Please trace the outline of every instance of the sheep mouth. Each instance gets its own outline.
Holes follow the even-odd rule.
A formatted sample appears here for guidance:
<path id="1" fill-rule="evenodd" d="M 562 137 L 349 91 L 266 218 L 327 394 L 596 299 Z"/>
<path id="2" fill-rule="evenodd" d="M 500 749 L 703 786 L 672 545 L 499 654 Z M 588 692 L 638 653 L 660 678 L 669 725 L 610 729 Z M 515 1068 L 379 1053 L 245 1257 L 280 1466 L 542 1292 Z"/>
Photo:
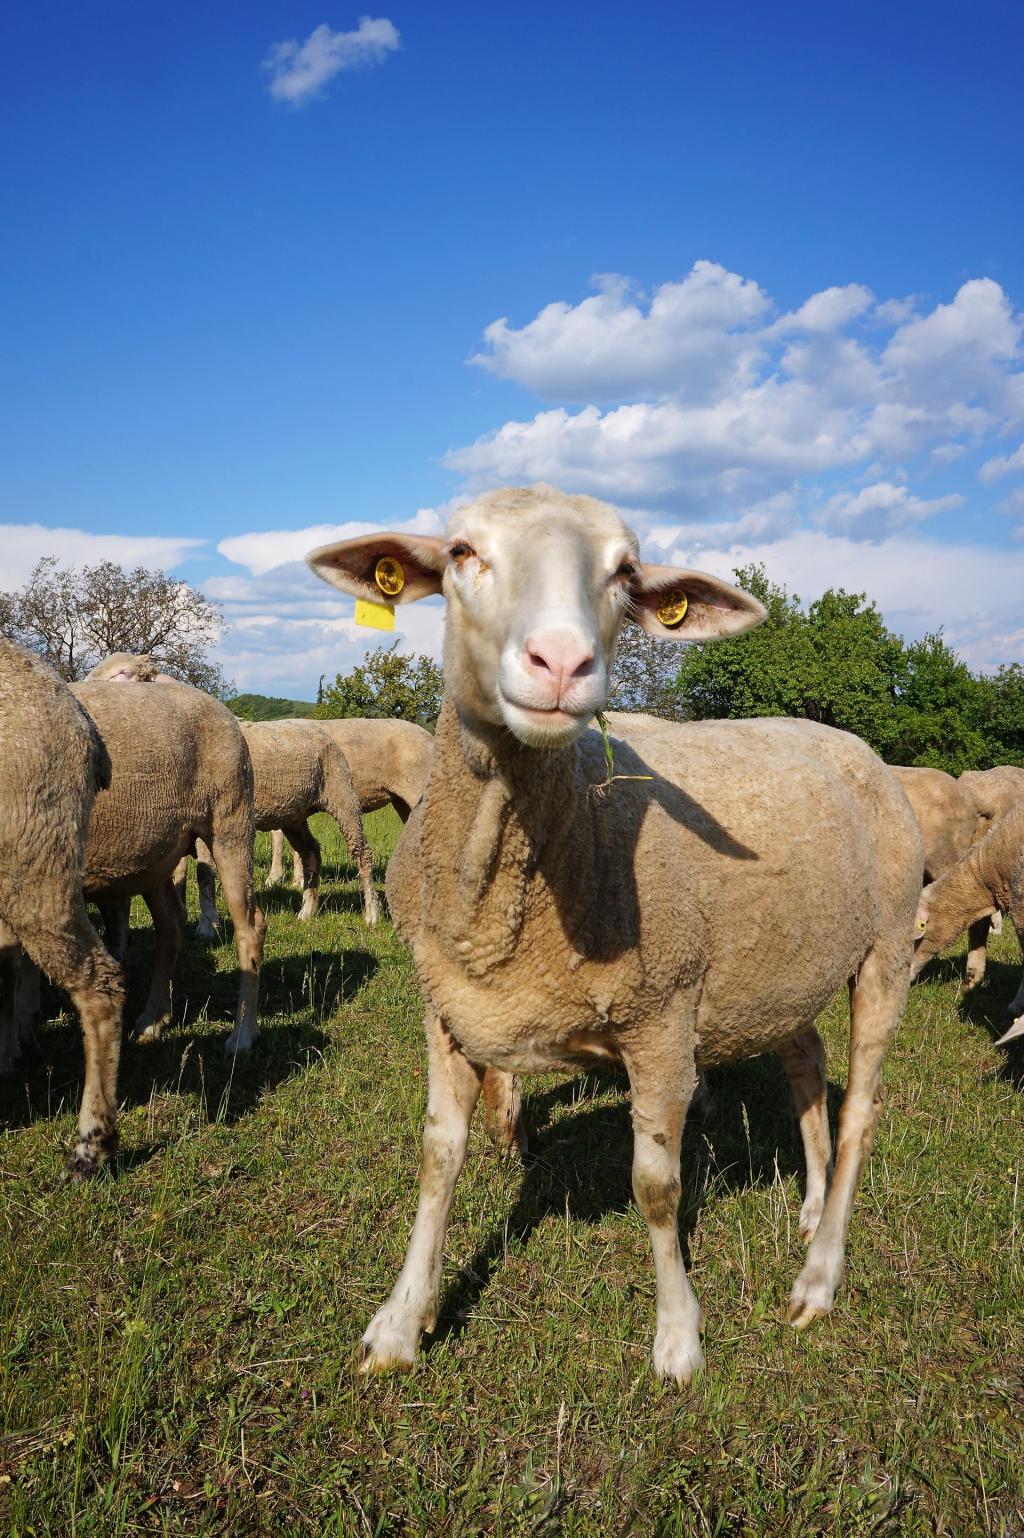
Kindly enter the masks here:
<path id="1" fill-rule="evenodd" d="M 594 707 L 590 706 L 577 710 L 569 710 L 560 706 L 540 707 L 523 704 L 502 694 L 500 698 L 501 711 L 505 724 L 519 740 L 530 746 L 563 746 L 573 741 L 583 732 L 594 713 Z"/>

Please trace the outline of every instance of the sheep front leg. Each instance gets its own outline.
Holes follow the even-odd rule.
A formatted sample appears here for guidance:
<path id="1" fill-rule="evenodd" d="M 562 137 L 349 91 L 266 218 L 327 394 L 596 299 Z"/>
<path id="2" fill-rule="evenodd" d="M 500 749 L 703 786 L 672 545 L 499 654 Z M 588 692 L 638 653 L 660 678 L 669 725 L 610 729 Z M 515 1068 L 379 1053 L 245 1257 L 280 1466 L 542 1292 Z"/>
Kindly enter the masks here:
<path id="1" fill-rule="evenodd" d="M 631 1085 L 634 1140 L 632 1182 L 635 1199 L 646 1222 L 653 1251 L 657 1285 L 656 1330 L 652 1359 L 656 1376 L 685 1386 L 703 1365 L 700 1310 L 686 1274 L 678 1237 L 678 1209 L 681 1191 L 680 1150 L 682 1131 L 697 1075 L 691 1056 L 689 1082 L 682 1075 L 673 1082 L 683 1056 L 678 1050 L 654 1061 L 638 1062 L 634 1056 L 625 1059 Z M 666 1074 L 666 1058 L 672 1066 Z"/>
<path id="2" fill-rule="evenodd" d="M 163 1027 L 172 1020 L 171 984 L 184 929 L 180 904 L 173 882 L 169 879 L 153 891 L 143 894 L 153 920 L 156 951 L 150 989 L 144 1009 L 136 1021 L 135 1030 L 140 1041 L 159 1040 Z"/>
<path id="3" fill-rule="evenodd" d="M 970 925 L 968 932 L 968 951 L 964 991 L 970 991 L 979 985 L 984 978 L 987 962 L 987 945 L 992 922 L 991 915 L 987 915 Z"/>
<path id="4" fill-rule="evenodd" d="M 272 846 L 272 855 L 271 864 L 265 882 L 265 887 L 271 887 L 280 883 L 284 876 L 284 848 L 285 836 L 282 829 L 274 829 L 271 834 Z"/>
<path id="5" fill-rule="evenodd" d="M 413 1366 L 422 1332 L 434 1329 L 438 1308 L 444 1239 L 455 1186 L 464 1162 L 471 1119 L 480 1093 L 483 1071 L 466 1058 L 447 1029 L 428 1007 L 425 1019 L 429 1067 L 428 1103 L 423 1136 L 418 1207 L 405 1262 L 391 1295 L 371 1321 L 363 1337 L 360 1371 L 370 1373 Z"/>
<path id="6" fill-rule="evenodd" d="M 220 921 L 216 903 L 216 875 L 212 853 L 204 841 L 197 838 L 195 846 L 196 860 L 196 871 L 200 916 L 195 933 L 199 938 L 216 940 L 220 938 Z"/>
<path id="7" fill-rule="evenodd" d="M 521 1121 L 521 1101 L 518 1076 L 488 1067 L 483 1077 L 483 1094 L 485 1106 L 485 1132 L 499 1154 L 507 1155 L 517 1152 L 524 1157 L 528 1151 L 528 1143 Z"/>

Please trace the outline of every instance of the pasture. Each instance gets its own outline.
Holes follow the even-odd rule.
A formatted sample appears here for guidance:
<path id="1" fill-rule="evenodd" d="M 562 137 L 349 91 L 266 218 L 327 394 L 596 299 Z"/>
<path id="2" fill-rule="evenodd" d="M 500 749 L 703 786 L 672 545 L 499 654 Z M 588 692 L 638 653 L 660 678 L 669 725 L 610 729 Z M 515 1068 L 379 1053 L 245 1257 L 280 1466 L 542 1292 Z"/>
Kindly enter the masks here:
<path id="1" fill-rule="evenodd" d="M 249 1060 L 230 1065 L 222 1056 L 237 987 L 233 949 L 189 940 L 177 969 L 175 1025 L 157 1045 L 126 1043 L 121 1071 L 122 1148 L 116 1173 L 80 1190 L 59 1183 L 80 1088 L 79 1026 L 68 1012 L 43 1028 L 20 1073 L 0 1087 L 3 1244 L 0 1254 L 0 1530 L 104 1538 L 120 1534 L 541 1535 L 982 1534 L 1016 1538 L 1024 1532 L 1024 1131 L 1022 1054 L 994 1049 L 1017 978 L 1018 951 L 1007 926 L 980 991 L 960 997 L 961 957 L 939 961 L 916 987 L 886 1069 L 887 1101 L 852 1223 L 847 1280 L 831 1317 L 799 1336 L 785 1324 L 785 1303 L 803 1251 L 796 1234 L 804 1162 L 782 1068 L 770 1057 L 713 1074 L 714 1108 L 690 1119 L 683 1146 L 683 1226 L 692 1280 L 705 1314 L 707 1369 L 688 1391 L 661 1386 L 649 1372 L 655 1279 L 646 1229 L 631 1199 L 628 1095 L 616 1075 L 527 1081 L 524 1113 L 533 1151 L 528 1166 L 498 1161 L 477 1125 L 453 1211 L 439 1329 L 414 1374 L 366 1380 L 352 1370 L 361 1331 L 398 1273 L 412 1218 L 426 1082 L 419 999 L 411 963 L 386 920 L 373 932 L 361 923 L 356 877 L 326 819 L 316 819 L 326 861 L 321 916 L 300 926 L 294 892 L 266 894 L 269 925 L 261 1002 L 262 1037 Z M 845 1076 L 846 996 L 825 1017 L 833 1116 Z M 142 1005 L 149 952 L 148 914 L 135 900 L 129 1021 Z M 368 818 L 380 872 L 400 826 L 390 810 Z M 269 864 L 269 837 L 259 836 L 260 873 Z"/>

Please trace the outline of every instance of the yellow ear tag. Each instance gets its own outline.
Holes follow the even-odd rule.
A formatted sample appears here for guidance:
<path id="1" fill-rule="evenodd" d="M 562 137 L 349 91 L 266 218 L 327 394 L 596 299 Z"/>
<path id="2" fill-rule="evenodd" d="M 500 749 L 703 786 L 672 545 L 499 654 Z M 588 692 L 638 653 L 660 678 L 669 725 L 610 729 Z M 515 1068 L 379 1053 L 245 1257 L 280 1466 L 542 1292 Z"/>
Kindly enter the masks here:
<path id="1" fill-rule="evenodd" d="M 405 575 L 402 567 L 398 560 L 390 556 L 384 555 L 377 561 L 375 569 L 375 581 L 378 589 L 388 597 L 392 598 L 401 592 L 405 585 Z"/>
<path id="2" fill-rule="evenodd" d="M 916 922 L 916 928 L 918 932 L 923 933 L 927 928 L 927 920 L 923 919 L 918 919 Z"/>
<path id="3" fill-rule="evenodd" d="M 366 627 L 392 631 L 395 627 L 394 608 L 389 604 L 377 603 L 371 600 L 356 599 L 354 619 L 356 624 Z"/>
<path id="4" fill-rule="evenodd" d="M 676 628 L 681 624 L 688 610 L 688 599 L 683 591 L 674 591 L 666 594 L 661 600 L 656 610 L 656 618 L 667 628 Z"/>

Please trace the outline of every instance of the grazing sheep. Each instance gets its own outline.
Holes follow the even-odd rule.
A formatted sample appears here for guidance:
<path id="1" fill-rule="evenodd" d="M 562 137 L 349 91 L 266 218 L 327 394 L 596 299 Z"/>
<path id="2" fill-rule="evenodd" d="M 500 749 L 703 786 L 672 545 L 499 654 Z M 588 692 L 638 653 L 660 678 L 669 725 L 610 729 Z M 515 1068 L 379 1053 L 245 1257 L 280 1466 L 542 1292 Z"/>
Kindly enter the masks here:
<path id="1" fill-rule="evenodd" d="M 974 845 L 960 862 L 923 890 L 916 918 L 917 938 L 911 976 L 916 977 L 930 960 L 953 943 L 959 935 L 996 911 L 1007 913 L 1020 939 L 1024 934 L 1024 805 L 1018 805 L 997 821 L 983 839 Z M 1010 1011 L 1015 1017 L 1012 1028 L 1000 1039 L 999 1045 L 1024 1034 L 1024 973 Z M 966 984 L 971 988 L 980 979 L 976 978 Z"/>
<path id="2" fill-rule="evenodd" d="M 404 823 L 423 793 L 433 755 L 433 739 L 429 732 L 413 723 L 391 719 L 348 718 L 326 720 L 316 723 L 329 734 L 346 758 L 361 812 L 365 814 L 391 803 Z M 270 886 L 283 878 L 284 832 L 274 830 L 272 844 L 272 862 L 267 881 Z M 294 856 L 294 886 L 302 887 L 302 858 L 297 849 Z"/>
<path id="3" fill-rule="evenodd" d="M 632 1089 L 633 1190 L 650 1232 L 657 1280 L 656 1373 L 682 1383 L 701 1365 L 700 1313 L 683 1265 L 677 1229 L 681 1133 L 698 1070 L 774 1049 L 782 1055 L 799 1111 L 809 1173 L 800 1226 L 811 1247 L 791 1295 L 790 1318 L 800 1328 L 830 1310 L 841 1276 L 852 1201 L 880 1109 L 880 1064 L 905 1002 L 923 859 L 920 834 L 898 782 L 868 747 L 853 736 L 801 720 L 714 721 L 677 725 L 635 716 L 608 773 L 601 736 L 584 728 L 607 698 L 607 673 L 624 619 L 662 640 L 711 639 L 743 631 L 764 618 L 756 600 L 710 575 L 639 563 L 636 538 L 611 507 L 539 486 L 491 493 L 454 514 L 445 539 L 382 532 L 322 548 L 308 558 L 316 573 L 348 594 L 372 599 L 380 573 L 399 603 L 442 592 L 447 598 L 444 702 L 428 786 L 391 859 L 386 892 L 399 931 L 412 950 L 426 1003 L 429 1085 L 417 1214 L 403 1271 L 362 1339 L 366 1372 L 413 1363 L 421 1334 L 436 1321 L 445 1228 L 486 1066 L 507 1086 L 522 1071 L 577 1070 L 601 1057 L 624 1061 Z M 824 1056 L 814 1019 L 847 980 L 851 995 L 850 1067 L 832 1179 Z"/>
<path id="4" fill-rule="evenodd" d="M 256 824 L 259 830 L 284 829 L 301 860 L 303 900 L 299 915 L 303 920 L 316 914 L 319 899 L 320 847 L 306 821 L 314 812 L 325 811 L 334 818 L 347 842 L 361 879 L 364 919 L 371 926 L 379 919 L 379 905 L 373 879 L 371 854 L 362 829 L 359 806 L 346 758 L 319 721 L 286 720 L 241 724 L 252 757 Z"/>
<path id="5" fill-rule="evenodd" d="M 85 1080 L 78 1123 L 78 1138 L 67 1168 L 72 1179 L 83 1180 L 111 1157 L 117 1147 L 116 1092 L 123 1000 L 123 976 L 88 919 L 82 888 L 85 845 L 96 791 L 110 782 L 110 764 L 104 747 L 68 689 L 44 663 L 0 638 L 0 739 L 4 754 L 4 772 L 0 782 L 0 941 L 9 961 L 15 942 L 55 983 L 67 991 L 79 1015 L 84 1037 Z M 32 1010 L 31 987 L 20 954 L 13 958 L 18 983 L 5 1011 L 4 1032 L 19 1031 L 25 1001 Z M 9 1065 L 20 1044 L 8 1036 L 0 1051 Z"/>
<path id="6" fill-rule="evenodd" d="M 926 882 L 935 881 L 958 862 L 984 830 L 977 817 L 974 802 L 962 782 L 935 768 L 893 766 L 893 772 L 903 786 L 921 831 L 924 847 L 924 878 Z M 966 988 L 974 987 L 984 974 L 987 960 L 987 946 L 992 920 L 986 916 L 971 927 L 966 968 Z"/>
<path id="7" fill-rule="evenodd" d="M 979 822 L 978 837 L 983 836 L 993 825 L 1024 799 L 1024 768 L 1004 765 L 981 771 L 966 771 L 959 776 L 959 784 L 965 789 L 975 808 Z"/>
<path id="8" fill-rule="evenodd" d="M 251 762 L 236 719 L 222 704 L 188 685 L 156 681 L 142 690 L 111 681 L 93 681 L 71 686 L 109 752 L 112 768 L 110 790 L 97 797 L 85 853 L 85 895 L 105 904 L 141 893 L 153 917 L 157 955 L 149 996 L 136 1028 L 143 1039 L 156 1038 L 171 1018 L 170 983 L 182 936 L 182 912 L 170 878 L 181 858 L 201 837 L 211 848 L 233 923 L 241 973 L 235 1027 L 226 1044 L 231 1053 L 249 1049 L 258 1034 L 256 1015 L 265 923 L 252 895 L 253 814 Z"/>
<path id="9" fill-rule="evenodd" d="M 975 837 L 976 817 L 974 804 L 959 781 L 952 776 L 934 768 L 892 766 L 892 771 L 899 780 L 910 803 L 922 835 L 924 850 L 924 874 L 927 881 L 935 880 L 965 855 Z"/>

